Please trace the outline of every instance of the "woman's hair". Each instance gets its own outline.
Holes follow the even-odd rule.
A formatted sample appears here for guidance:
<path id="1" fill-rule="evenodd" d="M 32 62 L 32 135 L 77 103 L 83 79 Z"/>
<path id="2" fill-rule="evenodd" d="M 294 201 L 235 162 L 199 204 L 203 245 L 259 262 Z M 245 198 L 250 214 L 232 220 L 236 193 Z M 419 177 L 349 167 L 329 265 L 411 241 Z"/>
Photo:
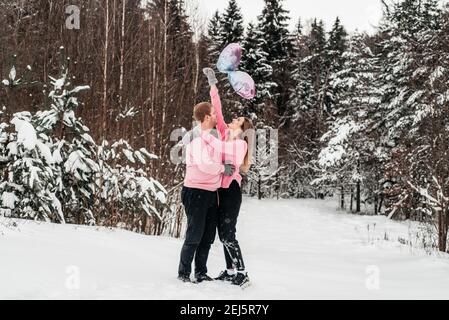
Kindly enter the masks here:
<path id="1" fill-rule="evenodd" d="M 252 122 L 249 118 L 245 117 L 244 116 L 244 121 L 241 128 L 243 132 L 242 134 L 243 138 L 247 143 L 247 152 L 245 156 L 244 161 L 240 168 L 242 172 L 246 173 L 249 171 L 251 164 L 254 146 L 255 144 L 255 133 L 254 126 Z"/>

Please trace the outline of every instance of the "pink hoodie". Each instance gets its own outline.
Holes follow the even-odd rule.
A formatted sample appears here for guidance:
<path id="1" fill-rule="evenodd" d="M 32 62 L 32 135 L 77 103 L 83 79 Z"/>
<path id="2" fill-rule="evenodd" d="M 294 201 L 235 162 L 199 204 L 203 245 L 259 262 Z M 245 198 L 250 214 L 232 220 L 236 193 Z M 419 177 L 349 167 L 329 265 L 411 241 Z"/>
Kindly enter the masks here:
<path id="1" fill-rule="evenodd" d="M 186 147 L 186 173 L 184 183 L 185 187 L 200 189 L 210 191 L 215 191 L 222 185 L 222 174 L 224 171 L 224 167 L 221 152 L 215 150 L 212 145 L 205 140 L 211 140 L 211 137 L 219 141 L 207 132 L 206 131 L 202 131 L 200 136 L 192 140 Z"/>

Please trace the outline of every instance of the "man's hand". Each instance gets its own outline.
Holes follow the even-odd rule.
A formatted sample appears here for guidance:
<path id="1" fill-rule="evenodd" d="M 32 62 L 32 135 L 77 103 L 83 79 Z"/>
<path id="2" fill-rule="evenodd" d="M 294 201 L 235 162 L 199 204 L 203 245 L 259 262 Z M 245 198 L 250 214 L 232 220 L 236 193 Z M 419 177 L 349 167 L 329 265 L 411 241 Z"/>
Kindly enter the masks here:
<path id="1" fill-rule="evenodd" d="M 204 68 L 203 71 L 203 73 L 207 76 L 209 85 L 212 86 L 218 83 L 218 81 L 215 75 L 215 73 L 213 69 L 211 68 Z"/>
<path id="2" fill-rule="evenodd" d="M 232 176 L 235 170 L 235 166 L 233 164 L 225 163 L 224 166 L 225 166 L 224 175 L 228 176 Z"/>

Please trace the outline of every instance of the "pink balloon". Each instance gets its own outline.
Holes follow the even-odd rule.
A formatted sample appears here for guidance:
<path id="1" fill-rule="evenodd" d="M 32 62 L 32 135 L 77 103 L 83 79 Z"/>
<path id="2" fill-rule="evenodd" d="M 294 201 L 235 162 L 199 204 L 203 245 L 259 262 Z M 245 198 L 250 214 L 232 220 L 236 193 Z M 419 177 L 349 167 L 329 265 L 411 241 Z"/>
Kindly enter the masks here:
<path id="1" fill-rule="evenodd" d="M 238 70 L 237 68 L 241 61 L 242 51 L 240 44 L 236 43 L 231 43 L 222 51 L 220 55 L 217 63 L 217 67 L 220 72 L 225 73 Z"/>
<path id="2" fill-rule="evenodd" d="M 245 99 L 253 99 L 256 94 L 256 90 L 254 81 L 249 74 L 241 71 L 228 72 L 229 81 L 235 92 Z"/>

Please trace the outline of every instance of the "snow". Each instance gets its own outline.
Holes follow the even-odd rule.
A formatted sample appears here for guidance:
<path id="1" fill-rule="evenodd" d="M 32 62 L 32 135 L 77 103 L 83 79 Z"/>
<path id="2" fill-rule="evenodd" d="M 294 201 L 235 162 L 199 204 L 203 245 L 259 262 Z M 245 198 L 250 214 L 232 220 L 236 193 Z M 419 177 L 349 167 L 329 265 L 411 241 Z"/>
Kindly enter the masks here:
<path id="1" fill-rule="evenodd" d="M 1 199 L 2 207 L 6 208 L 13 209 L 15 208 L 15 204 L 18 200 L 14 193 L 10 192 L 3 192 Z"/>
<path id="2" fill-rule="evenodd" d="M 75 122 L 75 114 L 73 110 L 69 110 L 65 112 L 64 111 L 63 120 L 64 124 L 65 124 L 70 127 L 72 127 Z"/>
<path id="3" fill-rule="evenodd" d="M 12 81 L 14 81 L 16 77 L 16 70 L 14 66 L 13 66 L 10 71 L 9 75 L 9 79 Z"/>
<path id="4" fill-rule="evenodd" d="M 82 91 L 89 90 L 90 88 L 91 87 L 87 85 L 85 86 L 78 86 L 74 88 L 74 89 L 70 91 L 70 94 L 74 94 Z"/>
<path id="5" fill-rule="evenodd" d="M 80 136 L 86 141 L 94 145 L 95 143 L 93 139 L 88 133 L 85 133 Z"/>
<path id="6" fill-rule="evenodd" d="M 433 86 L 434 82 L 444 75 L 445 71 L 446 71 L 444 67 L 440 66 L 438 66 L 430 76 L 430 81 Z"/>
<path id="7" fill-rule="evenodd" d="M 53 157 L 49 147 L 45 144 L 39 141 L 37 141 L 37 145 L 40 151 L 47 163 L 47 164 L 51 164 L 55 163 L 55 161 Z"/>
<path id="8" fill-rule="evenodd" d="M 55 163 L 59 164 L 59 163 L 63 162 L 62 155 L 61 157 L 60 151 L 60 147 L 56 148 L 53 152 L 53 155 L 52 155 L 54 162 Z"/>
<path id="9" fill-rule="evenodd" d="M 29 150 L 33 150 L 36 146 L 37 140 L 36 131 L 35 131 L 33 126 L 28 122 L 24 120 L 21 120 L 17 118 L 12 118 L 11 123 L 16 127 L 17 135 L 17 142 L 23 144 L 24 148 Z"/>
<path id="10" fill-rule="evenodd" d="M 341 120 L 337 125 L 338 130 L 334 134 L 330 139 L 327 147 L 322 150 L 319 155 L 319 166 L 324 167 L 333 166 L 341 160 L 346 153 L 346 151 L 343 145 L 350 137 L 350 135 L 359 130 L 359 125 L 352 120 Z M 329 136 L 334 132 L 330 132 L 326 134 L 320 139 L 323 141 L 329 138 Z"/>
<path id="11" fill-rule="evenodd" d="M 62 206 L 59 200 L 54 193 L 50 193 L 52 194 L 50 195 L 53 203 L 53 205 L 57 210 L 58 215 L 60 220 L 60 222 L 65 223 L 64 214 L 63 216 Z"/>
<path id="12" fill-rule="evenodd" d="M 141 151 L 135 151 L 134 154 L 139 161 L 143 164 L 146 164 L 146 160 L 145 159 L 140 152 Z"/>
<path id="13" fill-rule="evenodd" d="M 156 195 L 156 197 L 161 203 L 165 204 L 167 200 L 166 198 L 166 194 L 164 192 L 160 191 L 158 191 Z"/>
<path id="14" fill-rule="evenodd" d="M 25 159 L 25 162 L 27 162 L 27 166 L 29 167 L 29 186 L 32 190 L 34 187 L 34 182 L 40 182 L 39 174 L 42 170 L 40 168 L 33 166 L 33 164 L 32 159 Z"/>
<path id="15" fill-rule="evenodd" d="M 7 148 L 10 154 L 12 155 L 16 155 L 18 152 L 17 147 L 17 143 L 15 142 L 10 142 L 9 144 L 8 142 Z"/>
<path id="16" fill-rule="evenodd" d="M 65 83 L 65 79 L 63 78 L 59 79 L 58 79 L 54 82 L 54 86 L 57 90 L 62 88 L 63 87 Z"/>
<path id="17" fill-rule="evenodd" d="M 76 170 L 79 170 L 83 172 L 89 173 L 92 171 L 87 165 L 84 160 L 85 160 L 81 151 L 77 150 L 78 151 L 73 151 L 69 156 L 64 166 L 66 172 L 76 173 Z"/>
<path id="18" fill-rule="evenodd" d="M 33 150 L 35 148 L 37 141 L 37 137 L 36 132 L 34 128 L 29 122 L 22 120 L 18 119 L 16 117 L 11 120 L 11 123 L 15 125 L 15 128 L 18 134 L 17 141 L 19 143 L 23 144 L 24 147 L 29 150 Z"/>
<path id="19" fill-rule="evenodd" d="M 126 149 L 123 149 L 123 152 L 126 157 L 130 162 L 135 163 L 135 158 L 134 160 L 133 154 L 132 152 Z"/>
<path id="20" fill-rule="evenodd" d="M 0 218 L 0 256 L 5 257 L 0 267 L 0 299 L 215 299 L 230 300 L 265 299 L 449 299 L 449 260 L 447 255 L 426 255 L 423 251 L 397 242 L 398 237 L 412 239 L 416 226 L 411 223 L 400 223 L 376 216 L 355 216 L 336 211 L 337 201 L 301 200 L 257 200 L 244 197 L 236 234 L 240 242 L 252 285 L 244 290 L 228 284 L 216 282 L 198 284 L 182 284 L 176 278 L 182 240 L 166 237 L 145 236 L 122 230 L 95 227 L 53 224 Z M 215 276 L 224 268 L 223 250 L 217 238 L 212 247 L 208 265 L 210 275 Z"/>

